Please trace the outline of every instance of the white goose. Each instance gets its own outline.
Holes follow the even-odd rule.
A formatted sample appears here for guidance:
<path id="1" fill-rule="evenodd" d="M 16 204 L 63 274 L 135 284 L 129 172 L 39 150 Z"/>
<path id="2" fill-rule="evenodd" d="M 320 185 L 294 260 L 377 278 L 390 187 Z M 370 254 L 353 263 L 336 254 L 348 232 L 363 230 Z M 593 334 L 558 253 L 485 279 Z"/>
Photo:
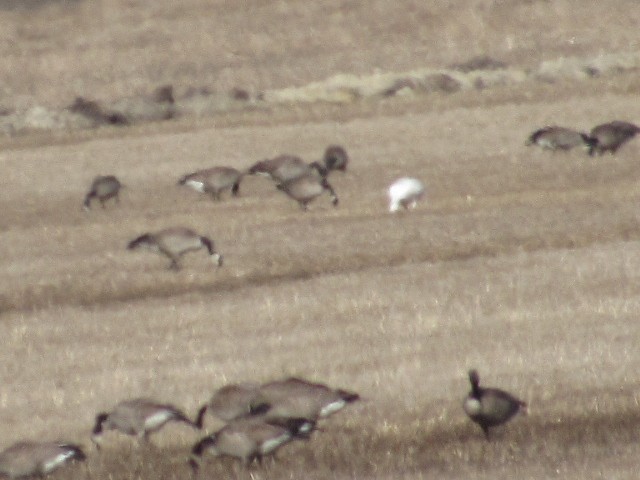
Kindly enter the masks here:
<path id="1" fill-rule="evenodd" d="M 425 186 L 421 181 L 415 178 L 408 177 L 404 177 L 395 181 L 388 189 L 388 193 L 390 204 L 389 208 L 390 212 L 396 212 L 402 207 L 405 209 L 415 208 L 418 200 L 421 199 L 425 192 Z"/>

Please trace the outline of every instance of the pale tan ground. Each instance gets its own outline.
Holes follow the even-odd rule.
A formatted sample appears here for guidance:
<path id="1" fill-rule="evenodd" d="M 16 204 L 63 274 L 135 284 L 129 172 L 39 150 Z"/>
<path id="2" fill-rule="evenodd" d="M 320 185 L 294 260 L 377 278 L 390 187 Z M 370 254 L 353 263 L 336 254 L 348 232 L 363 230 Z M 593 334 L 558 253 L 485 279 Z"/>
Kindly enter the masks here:
<path id="1" fill-rule="evenodd" d="M 98 454 L 88 441 L 95 414 L 126 397 L 146 395 L 181 406 L 192 415 L 216 388 L 229 381 L 266 380 L 293 373 L 359 392 L 365 400 L 330 419 L 310 441 L 284 447 L 276 461 L 246 472 L 231 462 L 209 459 L 200 478 L 316 479 L 395 478 L 637 478 L 640 432 L 640 273 L 640 139 L 627 144 L 614 156 L 591 159 L 581 151 L 554 154 L 523 146 L 529 132 L 551 122 L 583 129 L 614 118 L 640 121 L 639 84 L 634 73 L 579 82 L 527 83 L 499 89 L 391 99 L 340 106 L 308 105 L 90 132 L 9 138 L 2 140 L 0 191 L 0 338 L 4 339 L 0 368 L 0 448 L 27 437 L 82 442 L 90 455 L 86 467 L 72 467 L 55 478 L 188 479 L 187 452 L 202 433 L 171 425 L 153 437 L 154 447 L 139 449 L 130 439 L 108 435 L 106 448 Z M 91 3 L 49 4 L 36 11 L 1 11 L 3 66 L 3 100 L 63 105 L 86 88 L 103 98 L 138 90 L 148 92 L 160 82 L 228 88 L 241 83 L 256 89 L 302 84 L 340 73 L 447 65 L 483 53 L 523 65 L 566 55 L 638 50 L 638 9 L 623 13 L 634 1 L 602 2 L 596 7 L 575 1 L 449 2 L 449 10 L 424 2 L 371 2 L 369 9 L 347 2 L 255 2 L 243 9 L 226 2 L 157 2 L 145 9 L 145 2 L 102 0 L 100 15 L 90 16 Z M 352 158 L 350 171 L 330 177 L 341 200 L 336 209 L 322 196 L 304 213 L 263 178 L 246 178 L 239 197 L 216 203 L 174 184 L 182 174 L 211 165 L 245 166 L 284 151 L 317 160 L 329 143 L 343 143 Z M 490 444 L 466 418 L 460 405 L 469 388 L 466 371 L 478 367 L 483 383 L 508 389 L 530 404 L 530 413 L 497 430 Z M 186 225 L 214 238 L 227 263 L 216 270 L 200 251 L 186 256 L 182 272 L 167 271 L 168 260 L 149 253 L 124 250 L 135 235 L 173 225 Z M 407 174 L 424 179 L 429 193 L 414 212 L 388 215 L 384 190 L 394 178 Z M 116 173 L 125 184 L 121 204 L 85 213 L 79 208 L 92 177 L 100 173 Z M 299 20 L 286 29 L 281 22 Z M 311 29 L 320 19 L 328 25 Z"/>

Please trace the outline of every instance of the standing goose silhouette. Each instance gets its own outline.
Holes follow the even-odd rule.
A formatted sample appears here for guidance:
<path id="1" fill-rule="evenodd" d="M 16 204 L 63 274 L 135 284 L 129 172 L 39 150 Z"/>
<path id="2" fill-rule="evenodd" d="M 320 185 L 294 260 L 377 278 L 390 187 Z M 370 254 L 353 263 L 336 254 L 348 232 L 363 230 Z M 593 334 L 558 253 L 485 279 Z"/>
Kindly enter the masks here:
<path id="1" fill-rule="evenodd" d="M 489 439 L 489 429 L 507 422 L 520 411 L 526 413 L 527 404 L 514 396 L 502 390 L 495 388 L 484 388 L 479 386 L 479 373 L 475 370 L 469 370 L 469 378 L 472 389 L 464 401 L 463 406 L 464 410 L 471 420 L 479 425 L 483 431 L 487 439 Z"/>

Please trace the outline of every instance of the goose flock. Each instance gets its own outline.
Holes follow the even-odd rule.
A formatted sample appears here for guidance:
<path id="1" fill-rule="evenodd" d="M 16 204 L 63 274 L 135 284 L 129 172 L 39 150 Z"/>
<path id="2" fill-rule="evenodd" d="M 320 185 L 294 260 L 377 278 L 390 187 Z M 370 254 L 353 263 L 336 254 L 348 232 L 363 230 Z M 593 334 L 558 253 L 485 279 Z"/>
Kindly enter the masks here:
<path id="1" fill-rule="evenodd" d="M 308 164 L 298 156 L 285 154 L 256 162 L 244 172 L 230 166 L 216 166 L 185 174 L 176 182 L 181 186 L 186 186 L 217 201 L 221 200 L 224 192 L 229 191 L 231 196 L 238 196 L 242 179 L 246 175 L 264 176 L 274 181 L 277 190 L 282 192 L 297 203 L 302 210 L 307 210 L 310 203 L 326 192 L 333 206 L 339 205 L 339 197 L 328 179 L 329 174 L 334 171 L 346 172 L 349 161 L 349 157 L 344 147 L 337 145 L 330 145 L 326 148 L 322 162 L 315 161 Z M 164 255 L 170 260 L 169 269 L 180 270 L 180 257 L 189 252 L 205 249 L 214 263 L 221 267 L 223 256 L 216 250 L 213 240 L 190 229 L 180 226 L 174 226 L 157 231 L 144 233 L 129 242 L 127 249 L 132 250 L 143 248 Z M 401 209 L 413 209 L 426 192 L 423 184 L 419 179 L 405 177 L 397 180 L 389 188 L 388 192 L 390 211 L 395 212 Z M 118 204 L 120 190 L 124 187 L 115 175 L 101 175 L 94 178 L 83 203 L 84 210 L 90 210 L 92 201 L 96 200 L 105 208 L 107 202 L 112 199 Z"/>
<path id="2" fill-rule="evenodd" d="M 194 472 L 198 471 L 207 457 L 233 457 L 245 466 L 262 462 L 263 457 L 274 454 L 277 450 L 294 441 L 309 441 L 313 433 L 320 430 L 317 423 L 342 410 L 348 405 L 361 400 L 358 393 L 295 377 L 290 377 L 263 383 L 237 383 L 224 385 L 199 409 L 193 420 L 179 408 L 174 405 L 146 398 L 127 399 L 119 402 L 108 412 L 97 413 L 90 438 L 97 451 L 101 452 L 105 434 L 111 431 L 136 438 L 139 443 L 147 443 L 151 434 L 160 430 L 169 422 L 176 422 L 199 431 L 204 429 L 207 414 L 224 422 L 224 426 L 198 440 L 185 455 L 185 460 Z M 12 478 L 45 475 L 68 463 L 84 461 L 88 456 L 80 445 L 72 443 L 21 441 L 0 452 L 0 474 Z M 514 396 L 500 389 L 479 387 L 479 374 L 474 370 L 469 372 L 472 389 L 463 402 L 463 408 L 471 420 L 479 425 L 489 440 L 489 429 L 507 422 L 519 411 L 526 411 L 526 404 Z"/>
<path id="3" fill-rule="evenodd" d="M 177 422 L 198 431 L 205 430 L 207 415 L 216 417 L 225 426 L 199 439 L 185 455 L 185 460 L 195 473 L 208 457 L 230 456 L 247 466 L 295 441 L 309 441 L 313 433 L 319 431 L 318 423 L 360 399 L 359 394 L 301 378 L 291 377 L 260 384 L 247 382 L 228 384 L 220 388 L 202 405 L 193 420 L 177 406 L 146 398 L 124 399 L 107 412 L 97 413 L 90 438 L 97 451 L 101 450 L 105 434 L 112 431 L 137 438 L 140 443 L 148 442 L 151 434 L 160 430 L 169 422 Z M 263 175 L 275 181 L 278 189 L 297 202 L 302 210 L 306 210 L 310 202 L 327 192 L 334 206 L 339 204 L 338 196 L 328 180 L 331 171 L 346 171 L 349 159 L 345 149 L 338 145 L 329 145 L 321 162 L 307 163 L 294 155 L 283 155 L 257 162 L 245 172 L 229 167 L 213 167 L 184 175 L 177 183 L 219 200 L 227 189 L 232 196 L 237 196 L 243 175 Z M 19 441 L 0 453 L 0 474 L 10 478 L 45 475 L 68 463 L 84 461 L 88 456 L 78 443 Z M 527 140 L 527 145 L 536 145 L 549 150 L 568 150 L 581 146 L 588 150 L 589 155 L 615 154 L 617 150 L 640 132 L 640 128 L 626 121 L 614 121 L 594 127 L 588 134 L 559 126 L 548 126 L 533 132 Z M 502 389 L 480 387 L 480 376 L 475 369 L 468 372 L 471 389 L 462 402 L 462 408 L 471 421 L 478 425 L 488 441 L 491 429 L 509 421 L 519 413 L 526 413 L 528 404 Z M 189 251 L 204 250 L 215 265 L 222 266 L 223 258 L 210 238 L 183 227 L 171 227 L 159 231 L 145 233 L 128 242 L 128 249 L 146 248 L 166 256 L 170 261 L 169 269 L 180 269 L 180 258 Z M 402 177 L 393 182 L 388 189 L 389 212 L 413 209 L 425 193 L 425 186 L 418 178 Z M 122 184 L 114 175 L 107 175 L 94 178 L 82 205 L 89 211 L 92 202 L 97 200 L 103 207 L 111 199 L 117 203 Z"/>
<path id="4" fill-rule="evenodd" d="M 558 150 L 565 151 L 578 147 L 584 147 L 590 156 L 600 155 L 607 153 L 615 154 L 619 148 L 635 137 L 640 132 L 640 128 L 631 122 L 615 120 L 593 127 L 589 134 L 577 131 L 570 128 L 558 126 L 548 126 L 535 131 L 527 139 L 526 145 L 536 145 L 542 148 L 554 151 Z"/>

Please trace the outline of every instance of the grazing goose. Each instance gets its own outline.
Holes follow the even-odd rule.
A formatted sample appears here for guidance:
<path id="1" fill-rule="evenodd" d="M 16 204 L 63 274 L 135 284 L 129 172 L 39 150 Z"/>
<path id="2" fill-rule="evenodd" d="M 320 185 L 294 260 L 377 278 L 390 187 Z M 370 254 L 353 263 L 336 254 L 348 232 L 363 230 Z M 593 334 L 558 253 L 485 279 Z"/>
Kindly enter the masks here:
<path id="1" fill-rule="evenodd" d="M 124 114 L 116 111 L 109 111 L 104 109 L 98 102 L 80 97 L 76 97 L 75 102 L 66 109 L 76 114 L 84 116 L 86 119 L 90 120 L 94 127 L 104 124 L 111 125 L 126 125 L 130 123 Z"/>
<path id="2" fill-rule="evenodd" d="M 277 188 L 282 191 L 297 202 L 303 210 L 307 210 L 308 203 L 309 203 L 324 192 L 328 191 L 333 205 L 337 207 L 339 200 L 333 188 L 329 183 L 326 178 L 313 175 L 305 175 L 284 182 L 277 185 Z"/>
<path id="3" fill-rule="evenodd" d="M 552 150 L 562 150 L 566 151 L 578 146 L 586 147 L 590 144 L 590 139 L 586 134 L 563 127 L 555 126 L 548 126 L 532 133 L 528 138 L 526 145 L 537 145 L 545 149 Z"/>
<path id="4" fill-rule="evenodd" d="M 91 200 L 95 198 L 99 200 L 103 208 L 105 208 L 105 202 L 111 198 L 115 198 L 116 203 L 119 203 L 119 192 L 122 187 L 122 185 L 116 177 L 112 175 L 108 175 L 106 176 L 96 176 L 92 183 L 89 192 L 86 194 L 83 206 L 86 211 L 90 210 Z"/>
<path id="5" fill-rule="evenodd" d="M 196 424 L 202 429 L 205 415 L 207 411 L 218 418 L 223 421 L 228 422 L 247 416 L 251 413 L 251 404 L 258 392 L 260 385 L 252 383 L 242 383 L 238 384 L 230 384 L 222 387 L 216 391 L 207 404 L 201 407 L 198 413 Z"/>
<path id="6" fill-rule="evenodd" d="M 591 142 L 590 144 L 589 155 L 600 155 L 608 151 L 613 154 L 624 144 L 634 137 L 640 132 L 640 127 L 628 122 L 622 121 L 613 121 L 608 123 L 602 124 L 595 127 L 591 130 L 590 135 Z"/>
<path id="7" fill-rule="evenodd" d="M 422 182 L 416 178 L 404 177 L 397 180 L 389 187 L 388 192 L 390 203 L 389 208 L 390 212 L 396 212 L 402 207 L 405 209 L 415 208 L 418 200 L 422 198 L 425 192 L 425 188 Z"/>
<path id="8" fill-rule="evenodd" d="M 271 382 L 261 385 L 258 393 L 251 403 L 251 412 L 257 414 L 262 414 L 267 418 L 305 418 L 313 420 L 326 417 L 342 409 L 348 404 L 356 401 L 360 398 L 358 394 L 339 389 L 333 389 L 323 384 L 310 382 L 306 380 L 294 377 Z"/>
<path id="9" fill-rule="evenodd" d="M 214 167 L 194 172 L 184 176 L 178 181 L 179 185 L 186 185 L 199 192 L 208 194 L 215 200 L 220 200 L 222 191 L 230 188 L 232 196 L 237 196 L 239 192 L 239 185 L 242 178 L 242 173 L 235 169 L 230 167 Z"/>
<path id="10" fill-rule="evenodd" d="M 150 434 L 162 428 L 166 423 L 173 421 L 185 423 L 193 427 L 198 428 L 186 415 L 172 405 L 162 404 L 143 398 L 136 398 L 118 403 L 110 413 L 99 413 L 96 417 L 96 421 L 91 438 L 98 448 L 104 431 L 111 430 L 116 430 L 128 435 L 137 436 L 139 440 L 147 441 Z"/>
<path id="11" fill-rule="evenodd" d="M 188 252 L 206 248 L 212 261 L 221 267 L 223 261 L 223 256 L 216 252 L 214 244 L 212 240 L 205 236 L 201 236 L 189 229 L 181 227 L 175 227 L 166 229 L 153 233 L 147 233 L 140 236 L 129 242 L 127 249 L 132 250 L 142 247 L 158 252 L 166 256 L 171 260 L 170 269 L 179 270 L 180 268 L 179 260 L 181 256 Z"/>
<path id="12" fill-rule="evenodd" d="M 345 172 L 349 162 L 349 158 L 346 151 L 342 146 L 338 145 L 331 145 L 326 148 L 324 155 L 324 164 L 327 171 L 338 170 Z"/>
<path id="13" fill-rule="evenodd" d="M 37 476 L 41 477 L 53 471 L 64 464 L 74 460 L 83 461 L 87 458 L 80 447 L 72 444 L 67 444 L 51 442 L 19 442 L 0 452 L 0 474 L 10 478 L 15 478 Z"/>
<path id="14" fill-rule="evenodd" d="M 250 167 L 247 173 L 251 175 L 256 175 L 267 176 L 280 183 L 286 182 L 305 175 L 316 175 L 322 177 L 327 176 L 327 169 L 317 162 L 313 162 L 308 164 L 298 157 L 291 155 L 281 155 L 271 159 L 260 161 Z"/>
<path id="15" fill-rule="evenodd" d="M 479 386 L 479 374 L 475 369 L 469 372 L 469 379 L 472 387 L 471 391 L 465 399 L 463 405 L 464 410 L 471 420 L 479 425 L 482 429 L 487 439 L 489 439 L 489 428 L 500 425 L 511 419 L 514 415 L 520 411 L 526 412 L 526 403 L 518 399 L 505 391 L 495 388 L 483 388 Z"/>
<path id="16" fill-rule="evenodd" d="M 248 466 L 255 460 L 262 461 L 262 457 L 273 453 L 287 443 L 295 439 L 308 439 L 315 427 L 315 423 L 306 419 L 300 419 L 264 420 L 260 418 L 238 419 L 228 424 L 214 434 L 205 437 L 196 443 L 192 450 L 192 454 L 189 462 L 193 469 L 198 470 L 202 455 L 207 451 L 216 456 L 229 456 L 241 460 L 244 465 Z"/>

